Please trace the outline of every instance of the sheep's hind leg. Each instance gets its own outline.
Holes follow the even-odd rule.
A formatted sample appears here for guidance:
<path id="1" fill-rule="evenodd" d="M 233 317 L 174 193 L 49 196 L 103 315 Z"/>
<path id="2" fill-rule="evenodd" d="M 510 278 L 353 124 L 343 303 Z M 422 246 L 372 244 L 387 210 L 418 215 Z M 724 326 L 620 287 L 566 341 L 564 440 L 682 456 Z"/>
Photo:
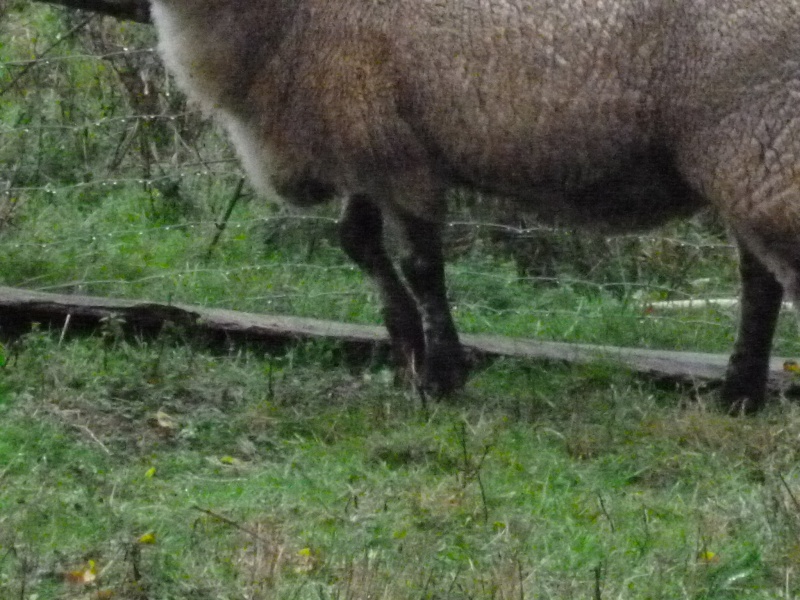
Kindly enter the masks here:
<path id="1" fill-rule="evenodd" d="M 383 305 L 384 320 L 389 334 L 394 362 L 410 377 L 422 363 L 425 351 L 425 345 L 421 318 L 416 303 L 401 280 L 386 251 L 383 238 L 383 221 L 381 211 L 367 196 L 356 195 L 346 201 L 339 225 L 340 243 L 346 254 L 377 284 Z"/>
<path id="2" fill-rule="evenodd" d="M 405 280 L 417 302 L 421 313 L 425 340 L 425 352 L 423 368 L 417 375 L 424 389 L 438 395 L 447 394 L 463 387 L 469 372 L 468 363 L 454 324 L 447 299 L 441 229 L 441 225 L 404 213 L 395 215 L 405 252 L 400 264 Z"/>
<path id="3" fill-rule="evenodd" d="M 783 287 L 757 256 L 740 244 L 740 271 L 742 283 L 739 327 L 733 352 L 730 359 L 720 399 L 724 409 L 730 414 L 751 413 L 758 411 L 764 404 L 767 383 L 771 345 L 783 297 Z"/>

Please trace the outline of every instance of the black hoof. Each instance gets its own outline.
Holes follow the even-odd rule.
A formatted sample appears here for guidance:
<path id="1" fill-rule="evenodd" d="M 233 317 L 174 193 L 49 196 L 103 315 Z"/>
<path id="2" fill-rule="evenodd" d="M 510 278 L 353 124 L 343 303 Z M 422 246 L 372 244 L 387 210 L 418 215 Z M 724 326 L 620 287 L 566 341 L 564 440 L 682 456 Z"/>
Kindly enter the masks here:
<path id="1" fill-rule="evenodd" d="M 749 389 L 745 386 L 738 385 L 732 382 L 726 382 L 721 392 L 719 402 L 720 406 L 725 413 L 732 416 L 749 415 L 756 413 L 762 409 L 765 401 L 765 390 L 761 389 L 757 390 Z"/>
<path id="2" fill-rule="evenodd" d="M 470 368 L 469 363 L 462 347 L 460 346 L 439 348 L 426 356 L 422 370 L 417 373 L 419 386 L 425 391 L 435 396 L 446 396 L 463 388 L 468 378 Z"/>

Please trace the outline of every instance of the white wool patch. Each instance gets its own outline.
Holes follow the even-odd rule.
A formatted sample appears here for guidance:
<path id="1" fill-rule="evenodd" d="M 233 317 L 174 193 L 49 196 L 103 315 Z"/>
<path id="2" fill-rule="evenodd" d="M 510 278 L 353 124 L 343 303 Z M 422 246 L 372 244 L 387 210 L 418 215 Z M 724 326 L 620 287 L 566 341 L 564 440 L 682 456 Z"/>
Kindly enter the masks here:
<path id="1" fill-rule="evenodd" d="M 235 62 L 229 59 L 230 45 L 227 39 L 219 39 L 220 31 L 205 21 L 202 15 L 187 9 L 182 9 L 162 0 L 154 0 L 152 7 L 152 17 L 158 31 L 160 52 L 167 67 L 174 76 L 180 88 L 209 115 L 215 116 L 228 133 L 246 172 L 251 182 L 260 193 L 273 197 L 277 196 L 271 183 L 273 153 L 256 125 L 248 123 L 245 118 L 234 114 L 220 101 L 226 80 L 230 77 L 230 70 L 235 67 Z"/>
<path id="2" fill-rule="evenodd" d="M 200 15 L 189 9 L 178 7 L 162 0 L 154 0 L 151 12 L 158 33 L 160 53 L 168 69 L 175 77 L 182 90 L 207 113 L 212 113 L 220 108 L 219 100 L 232 66 L 230 45 L 226 39 L 219 39 L 222 32 L 209 23 Z"/>
<path id="3" fill-rule="evenodd" d="M 274 154 L 264 139 L 257 135 L 257 129 L 234 116 L 221 112 L 222 122 L 241 160 L 243 166 L 251 182 L 259 193 L 274 198 L 278 197 L 272 184 L 271 179 L 274 172 Z"/>

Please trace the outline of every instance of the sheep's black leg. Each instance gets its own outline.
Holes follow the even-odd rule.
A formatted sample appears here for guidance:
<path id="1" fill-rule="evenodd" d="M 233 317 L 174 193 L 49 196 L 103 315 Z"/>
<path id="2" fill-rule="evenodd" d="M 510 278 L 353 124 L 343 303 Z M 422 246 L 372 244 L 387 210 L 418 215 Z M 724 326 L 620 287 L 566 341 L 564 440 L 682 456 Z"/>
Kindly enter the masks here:
<path id="1" fill-rule="evenodd" d="M 756 256 L 740 244 L 740 270 L 742 285 L 739 328 L 733 352 L 730 359 L 721 395 L 721 402 L 726 410 L 732 414 L 755 412 L 761 408 L 765 399 L 771 345 L 783 297 L 783 287 Z"/>
<path id="2" fill-rule="evenodd" d="M 382 214 L 379 208 L 366 196 L 356 195 L 347 200 L 339 224 L 340 243 L 347 255 L 376 282 L 381 295 L 385 322 L 390 338 L 394 360 L 411 374 L 416 371 L 415 365 L 422 365 L 425 349 L 422 322 L 416 303 L 403 284 L 384 247 Z"/>
<path id="3" fill-rule="evenodd" d="M 399 264 L 405 279 L 420 308 L 425 339 L 425 358 L 422 370 L 418 374 L 424 388 L 436 394 L 446 394 L 464 386 L 468 373 L 468 364 L 454 325 L 447 300 L 441 232 L 441 225 L 406 214 L 396 215 L 405 253 Z"/>

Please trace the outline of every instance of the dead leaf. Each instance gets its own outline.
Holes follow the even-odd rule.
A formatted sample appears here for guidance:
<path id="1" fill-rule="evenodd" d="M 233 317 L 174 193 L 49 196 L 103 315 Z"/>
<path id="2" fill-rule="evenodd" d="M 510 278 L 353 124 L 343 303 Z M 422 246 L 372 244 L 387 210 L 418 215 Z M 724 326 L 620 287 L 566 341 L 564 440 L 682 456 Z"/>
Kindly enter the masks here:
<path id="1" fill-rule="evenodd" d="M 715 552 L 706 550 L 698 554 L 698 561 L 705 564 L 710 564 L 719 562 L 719 557 Z"/>
<path id="2" fill-rule="evenodd" d="M 320 556 L 309 547 L 305 547 L 298 551 L 296 557 L 294 571 L 299 574 L 312 572 L 320 565 Z"/>
<path id="3" fill-rule="evenodd" d="M 64 576 L 69 583 L 80 585 L 86 585 L 94 582 L 97 578 L 96 569 L 96 564 L 94 560 L 89 560 L 86 566 L 77 570 L 66 572 Z"/>
<path id="4" fill-rule="evenodd" d="M 783 371 L 797 374 L 795 373 L 800 373 L 800 366 L 797 361 L 791 360 L 786 360 L 783 364 Z"/>
<path id="5" fill-rule="evenodd" d="M 179 421 L 160 409 L 155 415 L 148 420 L 149 424 L 155 428 L 161 435 L 171 436 L 178 432 L 180 426 Z"/>
<path id="6" fill-rule="evenodd" d="M 148 532 L 139 537 L 137 541 L 140 544 L 148 545 L 156 543 L 156 535 L 152 532 Z"/>

